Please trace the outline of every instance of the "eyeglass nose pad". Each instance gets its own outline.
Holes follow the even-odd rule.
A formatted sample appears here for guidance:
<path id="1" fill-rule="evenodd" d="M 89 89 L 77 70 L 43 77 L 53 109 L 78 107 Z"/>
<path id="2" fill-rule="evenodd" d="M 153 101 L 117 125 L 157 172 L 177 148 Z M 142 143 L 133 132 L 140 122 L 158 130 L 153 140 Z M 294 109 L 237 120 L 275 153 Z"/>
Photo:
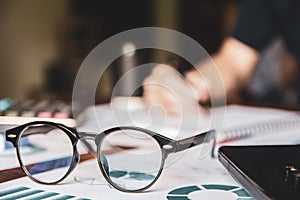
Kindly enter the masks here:
<path id="1" fill-rule="evenodd" d="M 78 149 L 75 149 L 74 154 L 73 160 L 70 167 L 69 172 L 73 171 L 75 167 L 76 167 L 80 160 L 80 156 L 77 150 Z"/>
<path id="2" fill-rule="evenodd" d="M 75 155 L 74 160 L 76 163 L 76 164 L 79 163 L 80 159 L 80 156 L 77 150 L 75 150 L 74 155 Z"/>
<path id="3" fill-rule="evenodd" d="M 100 155 L 100 158 L 102 166 L 107 176 L 109 175 L 109 168 L 107 160 L 105 156 L 106 155 Z"/>

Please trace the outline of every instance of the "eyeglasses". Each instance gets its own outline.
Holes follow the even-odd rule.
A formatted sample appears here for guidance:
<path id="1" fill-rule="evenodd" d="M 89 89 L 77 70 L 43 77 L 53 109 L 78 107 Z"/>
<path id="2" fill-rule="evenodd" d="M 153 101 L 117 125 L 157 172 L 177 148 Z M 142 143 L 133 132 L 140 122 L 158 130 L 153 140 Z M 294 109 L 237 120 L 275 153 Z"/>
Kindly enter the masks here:
<path id="1" fill-rule="evenodd" d="M 181 140 L 176 141 L 154 132 L 141 128 L 128 126 L 111 128 L 98 134 L 89 132 L 77 132 L 75 128 L 71 128 L 64 125 L 51 122 L 46 122 L 36 121 L 30 123 L 24 124 L 6 131 L 6 140 L 12 143 L 16 150 L 18 160 L 22 169 L 30 179 L 36 182 L 44 184 L 55 184 L 60 182 L 68 176 L 79 162 L 80 156 L 77 149 L 77 144 L 79 140 L 93 139 L 97 148 L 96 152 L 99 167 L 103 175 L 109 184 L 120 191 L 129 192 L 136 192 L 145 190 L 155 183 L 161 174 L 165 161 L 169 154 L 178 152 L 203 143 L 209 143 L 215 139 L 215 131 L 209 131 Z M 43 155 L 32 152 L 43 152 Z"/>

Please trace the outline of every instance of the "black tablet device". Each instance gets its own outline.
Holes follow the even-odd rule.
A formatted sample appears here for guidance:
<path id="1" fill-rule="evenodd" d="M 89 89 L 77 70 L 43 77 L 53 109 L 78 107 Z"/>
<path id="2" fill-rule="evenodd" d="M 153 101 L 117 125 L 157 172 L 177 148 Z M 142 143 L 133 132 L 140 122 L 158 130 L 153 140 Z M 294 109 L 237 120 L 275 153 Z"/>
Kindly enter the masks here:
<path id="1" fill-rule="evenodd" d="M 261 199 L 300 199 L 300 145 L 275 145 L 273 146 L 226 146 L 220 147 L 218 157 L 220 161 L 234 178 L 255 198 L 260 200 Z"/>

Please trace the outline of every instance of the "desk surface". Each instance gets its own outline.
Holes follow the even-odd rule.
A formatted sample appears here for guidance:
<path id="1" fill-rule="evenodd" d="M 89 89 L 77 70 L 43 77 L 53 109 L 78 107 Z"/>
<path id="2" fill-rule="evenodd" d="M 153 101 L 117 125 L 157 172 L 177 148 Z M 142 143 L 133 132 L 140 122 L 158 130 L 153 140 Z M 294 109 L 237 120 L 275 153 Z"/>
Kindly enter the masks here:
<path id="1" fill-rule="evenodd" d="M 16 177 L 25 175 L 16 169 L 8 169 L 0 171 L 0 179 L 2 179 L 0 186 L 0 196 L 6 192 L 16 196 L 17 192 L 11 192 L 18 187 L 26 187 L 26 191 L 33 190 L 39 190 L 49 193 L 57 193 L 57 195 L 68 195 L 90 199 L 123 199 L 165 199 L 174 200 L 179 198 L 202 199 L 206 199 L 210 198 L 217 199 L 252 199 L 240 185 L 228 173 L 216 158 L 200 156 L 199 149 L 196 147 L 177 155 L 172 156 L 168 159 L 162 175 L 156 184 L 147 191 L 141 194 L 133 194 L 123 193 L 109 187 L 105 180 L 102 176 L 98 167 L 97 162 L 89 157 L 83 157 L 84 162 L 80 163 L 73 173 L 61 184 L 49 186 L 38 184 L 33 182 L 26 177 L 16 179 Z M 289 116 L 292 112 L 283 110 L 237 106 L 228 106 L 226 109 L 226 115 L 223 126 L 223 131 L 238 127 L 244 126 L 276 117 L 280 117 Z M 223 144 L 237 145 L 260 144 L 293 144 L 300 143 L 300 134 L 298 134 L 299 124 L 296 124 L 291 127 L 284 128 L 271 133 L 261 134 L 256 135 L 250 138 L 228 142 Z M 102 128 L 109 126 L 108 120 L 111 116 L 109 105 L 102 105 L 86 113 L 89 115 L 96 110 L 97 117 L 107 124 L 101 124 Z M 16 164 L 16 155 L 5 157 L 0 154 L 0 163 L 12 163 L 9 168 L 14 168 Z M 90 119 L 79 128 L 92 130 L 99 129 L 98 122 Z M 142 115 L 146 113 L 140 111 L 134 111 L 138 115 Z"/>

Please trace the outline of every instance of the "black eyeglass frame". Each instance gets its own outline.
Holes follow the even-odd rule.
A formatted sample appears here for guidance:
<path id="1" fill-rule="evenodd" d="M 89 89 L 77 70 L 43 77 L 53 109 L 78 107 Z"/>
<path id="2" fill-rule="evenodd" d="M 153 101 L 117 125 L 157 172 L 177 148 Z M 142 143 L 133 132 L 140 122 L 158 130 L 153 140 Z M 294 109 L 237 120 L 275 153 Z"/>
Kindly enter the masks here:
<path id="1" fill-rule="evenodd" d="M 175 140 L 171 139 L 152 131 L 143 128 L 132 126 L 122 126 L 110 128 L 99 133 L 87 132 L 79 132 L 74 128 L 62 124 L 46 121 L 36 121 L 28 123 L 6 130 L 6 141 L 11 142 L 16 149 L 17 157 L 21 168 L 29 178 L 35 182 L 48 185 L 60 183 L 63 180 L 73 171 L 80 159 L 80 157 L 76 146 L 79 140 L 91 139 L 94 140 L 97 147 L 97 159 L 100 170 L 102 174 L 108 183 L 112 186 L 118 190 L 125 192 L 140 192 L 145 190 L 149 188 L 157 181 L 161 174 L 165 163 L 166 159 L 170 153 L 176 153 L 201 144 L 209 142 L 213 140 L 213 147 L 215 144 L 215 130 L 211 130 L 180 140 Z M 100 153 L 101 145 L 104 138 L 110 134 L 121 130 L 128 130 L 139 131 L 147 134 L 154 138 L 159 145 L 161 149 L 162 154 L 162 158 L 160 168 L 154 180 L 149 184 L 145 187 L 133 190 L 124 189 L 113 182 L 108 176 L 104 168 L 100 158 L 101 154 Z M 66 133 L 72 143 L 73 153 L 72 161 L 70 167 L 64 176 L 58 180 L 53 182 L 43 182 L 33 178 L 26 168 L 22 161 L 19 148 L 20 146 L 20 138 L 23 131 L 28 127 L 37 125 L 45 125 L 52 126 L 61 130 Z"/>

